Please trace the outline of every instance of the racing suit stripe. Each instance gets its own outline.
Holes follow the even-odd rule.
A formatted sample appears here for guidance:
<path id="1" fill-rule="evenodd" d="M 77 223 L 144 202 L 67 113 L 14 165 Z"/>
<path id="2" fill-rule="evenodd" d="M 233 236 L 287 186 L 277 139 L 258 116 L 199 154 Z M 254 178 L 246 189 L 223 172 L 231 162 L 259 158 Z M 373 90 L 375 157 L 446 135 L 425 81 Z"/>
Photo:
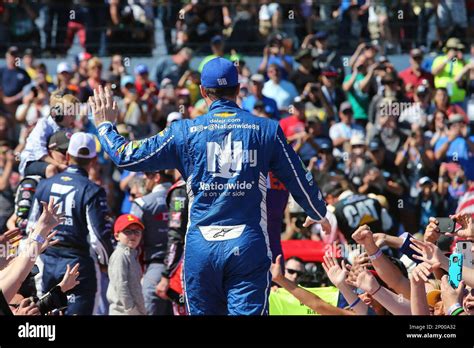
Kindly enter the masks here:
<path id="1" fill-rule="evenodd" d="M 302 207 L 309 206 L 314 213 L 322 220 L 326 214 L 326 210 L 325 205 L 323 205 L 324 211 L 324 215 L 314 206 L 313 202 L 310 197 L 301 180 L 300 175 L 305 173 L 301 170 L 299 174 L 286 147 L 287 143 L 286 139 L 282 138 L 282 134 L 281 128 L 279 128 L 276 137 L 278 142 L 281 146 L 283 152 L 293 173 L 294 178 L 296 179 L 297 183 L 307 202 L 303 202 L 303 204 L 297 201 Z M 293 190 L 294 186 L 287 182 L 287 180 L 281 180 L 289 190 L 292 194 L 295 199 L 296 197 L 296 193 L 294 189 Z M 276 173 L 278 177 L 279 172 L 276 172 Z M 306 211 L 310 216 L 310 212 Z"/>
<path id="2" fill-rule="evenodd" d="M 149 138 L 138 140 L 130 141 L 118 133 L 112 123 L 108 122 L 104 122 L 99 125 L 98 129 L 99 139 L 102 145 L 116 166 L 133 171 L 155 171 L 165 169 L 182 169 L 176 151 L 177 134 L 180 134 L 181 130 L 175 121 L 169 127 L 157 134 Z"/>
<path id="3" fill-rule="evenodd" d="M 265 240 L 267 247 L 267 254 L 271 260 L 272 258 L 272 252 L 271 252 L 269 239 L 267 221 L 267 206 L 266 197 L 267 191 L 266 182 L 266 178 L 260 171 L 259 176 L 259 189 L 261 193 L 262 197 L 260 205 L 261 211 L 260 224 Z"/>
<path id="4" fill-rule="evenodd" d="M 91 246 L 97 255 L 98 259 L 102 264 L 106 265 L 108 264 L 109 256 L 105 247 L 100 239 L 97 235 L 96 233 L 97 233 L 94 226 L 91 222 L 89 205 L 87 205 L 86 210 L 86 216 L 87 226 L 89 231 L 89 235 L 90 241 Z M 92 258 L 96 259 L 96 257 Z"/>
<path id="5" fill-rule="evenodd" d="M 267 187 L 266 183 L 267 177 L 260 172 L 259 175 L 259 188 L 262 195 L 262 199 L 260 204 L 261 210 L 261 216 L 260 225 L 262 229 L 267 247 L 267 254 L 272 262 L 272 255 L 269 238 L 268 232 L 267 219 L 267 203 L 266 201 Z M 269 299 L 268 292 L 270 288 L 270 280 L 269 282 L 270 277 L 267 275 L 267 283 L 264 294 L 265 298 L 265 303 L 262 310 L 261 315 L 265 315 Z M 270 269 L 267 271 L 270 272 Z"/>

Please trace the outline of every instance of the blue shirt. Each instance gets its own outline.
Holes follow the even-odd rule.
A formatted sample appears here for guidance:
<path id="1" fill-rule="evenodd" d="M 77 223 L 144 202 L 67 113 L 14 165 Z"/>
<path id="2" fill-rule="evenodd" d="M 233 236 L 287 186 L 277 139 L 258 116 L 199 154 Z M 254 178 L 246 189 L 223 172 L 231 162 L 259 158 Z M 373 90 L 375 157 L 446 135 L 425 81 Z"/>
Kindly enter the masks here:
<path id="1" fill-rule="evenodd" d="M 269 65 L 274 64 L 278 65 L 280 68 L 281 78 L 286 80 L 287 78 L 288 80 L 288 73 L 286 69 L 284 67 L 283 61 L 286 61 L 292 68 L 294 65 L 294 59 L 293 57 L 288 55 L 284 55 L 283 58 L 280 56 L 270 55 L 268 59 L 268 62 L 266 68 L 267 69 Z"/>
<path id="2" fill-rule="evenodd" d="M 22 91 L 23 87 L 30 83 L 31 81 L 30 77 L 24 69 L 17 67 L 13 69 L 9 69 L 6 67 L 2 67 L 4 68 L 0 68 L 0 75 L 1 87 L 5 96 L 9 97 L 14 96 Z"/>
<path id="3" fill-rule="evenodd" d="M 446 154 L 446 158 L 443 162 L 459 162 L 463 168 L 465 164 L 469 159 L 469 148 L 466 140 L 462 137 L 458 137 L 453 141 L 451 143 Z M 434 150 L 436 152 L 449 140 L 446 136 L 441 138 L 437 141 L 435 145 Z"/>
<path id="4" fill-rule="evenodd" d="M 280 116 L 277 105 L 274 99 L 270 98 L 267 97 L 263 95 L 261 100 L 263 101 L 265 108 L 265 112 L 269 114 L 271 119 L 279 120 Z M 253 112 L 254 106 L 257 100 L 256 96 L 252 95 L 248 95 L 242 102 L 242 108 L 247 111 L 251 113 Z"/>

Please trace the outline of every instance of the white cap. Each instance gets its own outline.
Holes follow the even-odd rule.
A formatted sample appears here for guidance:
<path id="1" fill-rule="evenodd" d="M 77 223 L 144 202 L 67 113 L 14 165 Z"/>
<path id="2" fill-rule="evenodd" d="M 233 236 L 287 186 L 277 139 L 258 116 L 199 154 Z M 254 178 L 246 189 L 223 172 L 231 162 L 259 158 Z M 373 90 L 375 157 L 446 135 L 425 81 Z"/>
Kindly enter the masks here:
<path id="1" fill-rule="evenodd" d="M 69 63 L 62 61 L 64 62 L 60 62 L 57 67 L 57 74 L 59 74 L 63 72 L 73 73 L 73 69 L 71 65 Z"/>
<path id="2" fill-rule="evenodd" d="M 182 118 L 182 114 L 178 112 L 171 112 L 167 117 L 167 123 L 170 123 L 174 121 L 181 120 Z"/>
<path id="3" fill-rule="evenodd" d="M 363 136 L 361 134 L 357 133 L 353 135 L 352 136 L 350 140 L 350 145 L 353 146 L 361 145 L 365 145 L 365 140 Z"/>
<path id="4" fill-rule="evenodd" d="M 92 158 L 96 157 L 96 143 L 95 139 L 93 135 L 82 132 L 78 132 L 73 134 L 70 139 L 69 146 L 67 151 L 71 156 L 81 158 Z M 86 149 L 88 150 L 88 154 L 81 154 L 79 150 Z"/>

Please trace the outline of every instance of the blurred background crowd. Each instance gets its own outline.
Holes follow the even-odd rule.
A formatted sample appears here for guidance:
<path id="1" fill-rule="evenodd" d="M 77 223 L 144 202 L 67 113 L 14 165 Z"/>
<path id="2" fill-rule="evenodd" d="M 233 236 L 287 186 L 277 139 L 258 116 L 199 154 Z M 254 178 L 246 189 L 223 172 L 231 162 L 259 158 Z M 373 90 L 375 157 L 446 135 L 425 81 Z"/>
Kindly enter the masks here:
<path id="1" fill-rule="evenodd" d="M 194 0 L 190 1 L 112 0 L 104 1 L 9 0 L 0 2 L 0 50 L 5 56 L 5 63 L 0 69 L 0 230 L 5 231 L 18 224 L 15 212 L 15 192 L 22 177 L 18 162 L 28 137 L 40 119 L 50 117 L 50 94 L 57 89 L 65 90 L 84 104 L 98 86 L 109 86 L 121 110 L 117 130 L 131 141 L 154 135 L 176 120 L 198 117 L 207 112 L 207 107 L 199 92 L 200 72 L 207 61 L 219 55 L 234 61 L 239 70 L 241 91 L 237 100 L 240 106 L 258 116 L 270 118 L 279 122 L 287 138 L 321 187 L 331 213 L 332 234 L 322 234 L 318 227 L 303 228 L 305 214 L 275 177 L 269 179 L 268 190 L 276 190 L 275 215 L 281 225 L 281 240 L 313 240 L 320 249 L 338 242 L 353 243 L 352 233 L 365 223 L 375 232 L 397 237 L 407 231 L 423 241 L 430 217 L 474 212 L 474 41 L 474 0 L 392 0 L 288 1 L 251 0 L 235 2 Z M 88 177 L 105 189 L 111 216 L 130 213 L 133 201 L 151 192 L 155 183 L 146 175 L 116 168 L 98 146 L 98 159 Z M 308 286 L 329 284 L 318 256 L 305 259 L 294 259 L 292 268 Z M 96 132 L 87 108 L 81 108 L 74 122 L 75 131 Z M 450 252 L 454 238 L 441 235 L 436 240 L 440 249 Z M 130 64 L 130 57 L 153 56 L 152 64 Z M 401 57 L 406 68 L 398 70 L 391 60 L 392 54 Z M 72 56 L 69 48 L 78 42 L 82 51 Z M 156 56 L 157 34 L 163 39 L 159 48 L 164 54 Z M 284 256 L 301 256 L 297 246 Z M 387 254 L 398 258 L 398 251 L 387 247 Z M 41 59 L 54 59 L 54 70 Z M 172 183 L 180 177 L 176 173 L 166 179 Z M 251 57 L 259 64 L 247 64 Z"/>

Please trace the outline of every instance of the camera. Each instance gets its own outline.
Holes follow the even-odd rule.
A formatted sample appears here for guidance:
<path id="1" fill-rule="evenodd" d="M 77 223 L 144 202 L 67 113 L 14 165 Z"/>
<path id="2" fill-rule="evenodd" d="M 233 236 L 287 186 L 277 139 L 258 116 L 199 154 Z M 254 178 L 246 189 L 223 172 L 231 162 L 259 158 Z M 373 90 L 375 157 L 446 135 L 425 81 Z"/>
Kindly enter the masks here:
<path id="1" fill-rule="evenodd" d="M 40 298 L 34 296 L 34 301 L 38 306 L 41 314 L 44 315 L 48 314 L 50 312 L 63 310 L 67 308 L 67 296 L 62 292 L 60 287 L 58 286 L 53 287 L 50 291 Z"/>

